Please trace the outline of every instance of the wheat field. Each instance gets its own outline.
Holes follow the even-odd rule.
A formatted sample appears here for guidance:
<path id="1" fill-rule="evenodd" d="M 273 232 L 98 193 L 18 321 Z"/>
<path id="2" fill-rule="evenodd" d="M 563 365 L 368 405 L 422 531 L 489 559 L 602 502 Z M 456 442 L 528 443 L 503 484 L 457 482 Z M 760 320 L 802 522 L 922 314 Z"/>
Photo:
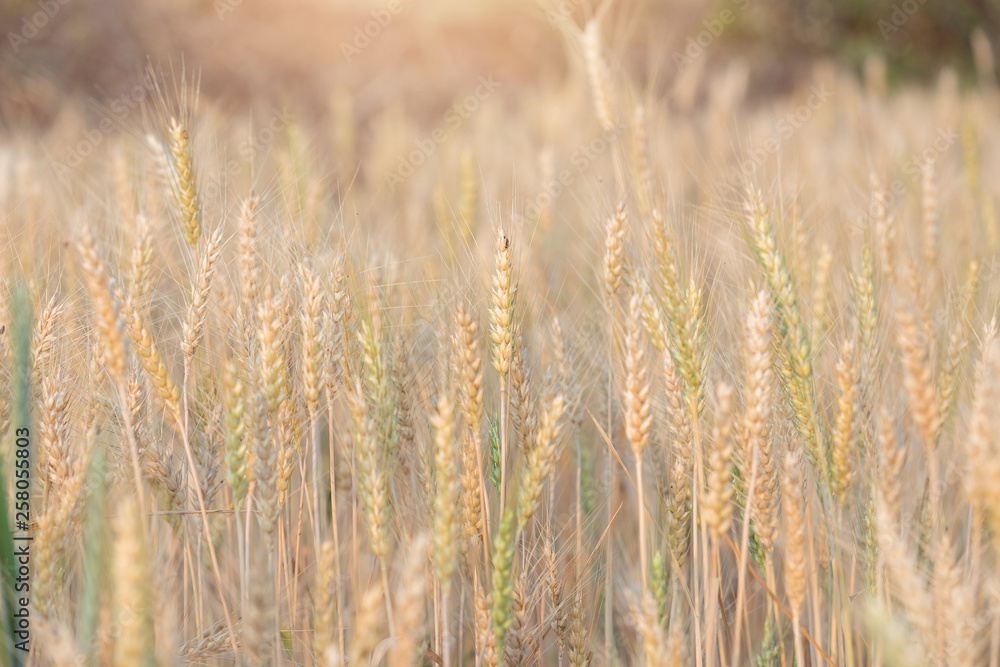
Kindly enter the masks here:
<path id="1" fill-rule="evenodd" d="M 91 113 L 69 105 L 46 131 L 0 125 L 0 369 L 4 665 L 253 665 L 507 667 L 518 665 L 1000 665 L 1000 274 L 1000 104 L 989 41 L 977 32 L 974 82 L 944 66 L 932 81 L 887 85 L 884 63 L 872 57 L 861 73 L 821 59 L 785 93 L 760 98 L 744 59 L 716 67 L 681 51 L 680 74 L 667 90 L 640 79 L 621 52 L 614 7 L 585 21 L 549 14 L 569 66 L 536 84 L 486 71 L 417 113 L 400 104 L 370 114 L 347 88 L 331 88 L 321 114 L 280 105 L 240 111 L 201 94 L 197 70 L 178 61 L 145 66 L 127 93 Z"/>

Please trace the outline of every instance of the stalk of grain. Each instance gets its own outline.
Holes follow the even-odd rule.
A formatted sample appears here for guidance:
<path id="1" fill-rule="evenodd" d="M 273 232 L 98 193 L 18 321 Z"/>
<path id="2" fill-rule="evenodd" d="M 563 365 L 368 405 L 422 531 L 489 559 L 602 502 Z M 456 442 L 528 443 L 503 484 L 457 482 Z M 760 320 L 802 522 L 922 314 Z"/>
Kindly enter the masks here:
<path id="1" fill-rule="evenodd" d="M 801 436 L 805 439 L 807 456 L 811 464 L 818 467 L 823 483 L 829 481 L 828 466 L 822 443 L 822 434 L 817 415 L 813 385 L 812 353 L 807 332 L 804 325 L 793 280 L 777 243 L 773 226 L 758 192 L 751 191 L 746 203 L 749 229 L 752 239 L 752 247 L 768 282 L 780 333 L 786 348 L 789 360 L 788 375 L 785 379 L 790 389 L 796 425 Z"/>
<path id="2" fill-rule="evenodd" d="M 484 592 L 481 586 L 475 586 L 474 613 L 476 646 L 477 648 L 476 655 L 481 664 L 490 667 L 497 667 L 499 661 L 497 640 L 492 623 L 492 598 L 490 594 Z"/>
<path id="3" fill-rule="evenodd" d="M 720 383 L 717 388 L 717 412 L 712 434 L 712 447 L 709 458 L 709 469 L 707 487 L 703 494 L 702 502 L 705 521 L 711 532 L 713 539 L 719 539 L 729 528 L 731 520 L 733 487 L 731 483 L 732 431 L 732 422 L 731 405 L 733 391 L 731 386 L 725 383 Z"/>
<path id="4" fill-rule="evenodd" d="M 34 382 L 38 385 L 46 375 L 48 361 L 52 353 L 56 337 L 56 330 L 57 323 L 64 309 L 64 305 L 58 299 L 54 293 L 49 299 L 35 323 L 32 345 L 32 358 L 31 362 Z"/>
<path id="5" fill-rule="evenodd" d="M 248 458 L 250 438 L 246 436 L 246 408 L 244 396 L 244 386 L 239 376 L 237 367 L 232 359 L 225 359 L 223 371 L 223 389 L 225 416 L 225 452 L 226 480 L 232 492 L 234 504 L 237 509 L 241 507 L 246 496 L 248 481 Z"/>
<path id="6" fill-rule="evenodd" d="M 645 505 L 643 473 L 643 452 L 649 440 L 649 433 L 652 420 L 650 390 L 645 363 L 640 324 L 640 299 L 638 295 L 633 295 L 630 301 L 629 314 L 626 327 L 625 345 L 626 351 L 625 362 L 626 378 L 623 398 L 626 435 L 631 447 L 635 461 L 638 498 L 639 547 L 642 588 L 648 591 L 648 579 Z"/>
<path id="7" fill-rule="evenodd" d="M 323 296 L 322 285 L 310 262 L 301 262 L 298 267 L 303 299 L 300 317 L 301 345 L 301 389 L 309 419 L 308 433 L 312 464 L 313 526 L 315 546 L 318 551 L 322 524 L 321 519 L 324 513 L 324 503 L 320 493 L 320 482 L 321 474 L 318 412 L 320 394 L 323 386 L 322 349 L 323 336 L 320 328 L 320 319 L 323 308 Z"/>
<path id="8" fill-rule="evenodd" d="M 353 433 L 356 462 L 356 478 L 355 483 L 365 516 L 371 552 L 382 562 L 380 568 L 384 585 L 387 579 L 387 567 L 385 562 L 388 555 L 389 541 L 389 509 L 386 466 L 385 461 L 380 461 L 380 449 L 375 424 L 370 415 L 362 389 L 360 379 L 356 379 L 353 391 L 349 397 L 349 404 L 354 423 Z M 385 599 L 390 632 L 393 632 L 393 617 L 388 591 Z"/>
<path id="9" fill-rule="evenodd" d="M 603 283 L 607 304 L 608 314 L 607 358 L 609 365 L 614 354 L 615 338 L 616 303 L 615 296 L 621 285 L 624 268 L 625 245 L 624 241 L 627 230 L 627 220 L 624 202 L 620 201 L 614 215 L 610 217 L 605 227 L 605 252 L 603 266 Z M 610 663 L 612 654 L 613 604 L 606 604 L 605 609 L 604 627 L 605 633 L 605 660 Z M 605 599 L 612 599 L 612 576 L 614 564 L 614 554 L 611 540 L 607 540 L 605 550 L 605 556 L 607 573 L 605 580 Z M 607 453 L 605 483 L 610 498 L 615 482 L 615 470 L 612 458 L 613 442 Z M 612 438 L 612 406 L 613 398 L 610 368 L 607 373 L 607 412 L 606 433 Z M 607 522 L 610 531 L 613 518 L 612 502 L 608 502 L 607 511 Z M 596 22 L 593 27 L 596 36 Z"/>
<path id="10" fill-rule="evenodd" d="M 513 591 L 513 579 L 512 575 L 514 551 L 518 534 L 515 509 L 512 504 L 504 511 L 494 537 L 491 601 L 491 624 L 497 647 L 498 656 L 502 656 L 505 634 L 511 623 L 511 603 Z"/>
<path id="11" fill-rule="evenodd" d="M 572 424 L 574 428 L 579 428 L 582 416 L 580 408 L 584 393 L 584 389 L 579 377 L 576 365 L 576 352 L 564 333 L 558 317 L 553 317 L 551 333 L 556 372 L 555 386 L 558 392 L 563 394 L 565 400 L 567 417 Z"/>
<path id="12" fill-rule="evenodd" d="M 563 394 L 558 394 L 547 401 L 542 413 L 537 436 L 534 445 L 528 454 L 525 474 L 519 489 L 517 501 L 517 528 L 519 533 L 523 531 L 529 520 L 536 510 L 544 482 L 549 477 L 558 458 L 557 452 L 565 430 L 565 404 Z"/>
<path id="13" fill-rule="evenodd" d="M 746 566 L 749 548 L 749 519 L 753 519 L 757 542 L 767 555 L 771 553 L 777 522 L 777 489 L 778 479 L 773 458 L 773 443 L 768 424 L 771 407 L 771 360 L 770 353 L 771 305 L 767 290 L 761 290 L 751 302 L 746 321 L 745 367 L 746 371 L 746 406 L 743 423 L 744 448 L 743 453 L 744 468 L 749 472 L 749 485 L 747 489 L 747 506 L 743 519 L 737 592 L 735 635 L 732 652 L 732 663 L 738 665 L 742 646 L 740 642 L 744 609 Z M 765 567 L 770 571 L 770 562 Z"/>
<path id="14" fill-rule="evenodd" d="M 666 623 L 670 600 L 670 577 L 672 564 L 667 564 L 661 551 L 657 550 L 653 552 L 651 560 L 650 593 L 655 603 L 659 621 L 662 624 Z"/>
<path id="15" fill-rule="evenodd" d="M 154 339 L 152 333 L 139 313 L 132 305 L 128 303 L 123 310 L 124 319 L 127 324 L 127 331 L 135 349 L 140 362 L 147 374 L 158 396 L 177 424 L 178 428 L 182 428 L 179 399 L 179 392 L 170 375 L 164 360 Z"/>
<path id="16" fill-rule="evenodd" d="M 563 586 L 557 566 L 551 535 L 547 541 L 544 552 L 545 578 L 545 585 L 553 611 L 550 627 L 554 634 L 560 656 L 560 660 L 566 648 L 569 626 L 569 616 L 563 602 Z"/>
<path id="17" fill-rule="evenodd" d="M 252 311 L 251 305 L 256 302 L 259 295 L 260 277 L 260 265 L 257 246 L 258 238 L 257 211 L 259 204 L 259 199 L 252 194 L 242 203 L 238 239 L 239 272 L 242 302 L 247 309 Z"/>
<path id="18" fill-rule="evenodd" d="M 281 402 L 275 421 L 276 427 L 273 432 L 276 440 L 276 446 L 278 472 L 277 483 L 279 507 L 287 498 L 290 480 L 296 458 L 300 452 L 301 434 L 297 427 L 298 422 L 295 418 L 295 414 L 301 414 L 301 408 L 297 405 L 298 401 L 294 398 L 289 397 Z"/>
<path id="19" fill-rule="evenodd" d="M 127 407 L 126 385 L 126 362 L 122 320 L 118 298 L 96 241 L 88 224 L 82 224 L 77 245 L 88 293 L 96 315 L 96 324 L 104 344 L 104 366 L 115 383 L 127 438 L 129 442 L 135 487 L 140 506 L 145 506 L 139 452 Z"/>
<path id="20" fill-rule="evenodd" d="M 500 378 L 500 437 L 501 441 L 500 464 L 500 512 L 504 512 L 506 505 L 508 447 L 507 426 L 507 415 L 509 408 L 509 391 L 507 380 L 512 360 L 515 334 L 514 315 L 514 302 L 516 295 L 516 287 L 512 281 L 513 266 L 511 256 L 510 241 L 501 227 L 497 225 L 494 246 L 495 270 L 492 276 L 492 290 L 490 294 L 490 336 L 492 343 L 492 355 L 493 365 Z"/>
<path id="21" fill-rule="evenodd" d="M 935 648 L 938 664 L 949 664 L 948 659 L 949 639 L 958 637 L 951 635 L 953 616 L 957 610 L 952 608 L 953 592 L 961 586 L 961 573 L 956 567 L 950 539 L 944 531 L 934 545 L 933 573 L 931 591 L 934 614 Z"/>
<path id="22" fill-rule="evenodd" d="M 807 518 L 800 462 L 797 453 L 791 452 L 786 455 L 782 485 L 785 539 L 784 585 L 792 616 L 795 658 L 796 664 L 805 665 L 800 625 L 800 614 L 806 595 L 806 523 Z"/>
<path id="23" fill-rule="evenodd" d="M 613 297 L 621 286 L 625 262 L 625 237 L 628 230 L 628 221 L 624 202 L 619 202 L 615 212 L 609 219 L 605 227 L 604 285 L 605 291 L 609 297 Z"/>
<path id="24" fill-rule="evenodd" d="M 669 339 L 659 308 L 655 301 L 646 276 L 639 274 L 635 281 L 635 289 L 640 299 L 642 319 L 643 326 L 650 341 L 656 350 L 662 354 L 668 351 Z"/>
<path id="25" fill-rule="evenodd" d="M 191 301 L 189 305 L 187 317 L 183 328 L 183 341 L 182 348 L 186 357 L 193 357 L 199 344 L 205 327 L 208 299 L 216 264 L 221 253 L 222 229 L 218 228 L 209 238 L 200 262 Z"/>
<path id="26" fill-rule="evenodd" d="M 676 561 L 679 572 L 679 577 L 683 580 L 684 570 L 690 550 L 690 525 L 691 517 L 690 484 L 691 471 L 683 458 L 675 457 L 670 473 L 669 492 L 667 500 L 668 519 L 667 524 L 667 536 L 668 544 Z"/>
<path id="27" fill-rule="evenodd" d="M 426 583 L 425 572 L 429 540 L 425 533 L 413 537 L 396 592 L 398 636 L 389 653 L 389 667 L 411 667 L 420 657 L 419 650 L 423 634 L 424 626 Z"/>
<path id="28" fill-rule="evenodd" d="M 701 386 L 703 378 L 707 377 L 709 346 L 708 342 L 707 317 L 704 301 L 704 292 L 697 282 L 694 275 L 690 275 L 688 282 L 688 286 L 685 292 L 684 309 L 684 329 L 686 338 L 691 351 L 691 358 L 685 362 L 690 365 L 688 382 L 695 390 L 696 395 L 703 390 Z"/>
<path id="29" fill-rule="evenodd" d="M 731 522 L 733 487 L 731 480 L 731 458 L 733 453 L 731 400 L 733 391 L 731 386 L 723 382 L 718 385 L 716 413 L 712 436 L 712 448 L 709 455 L 707 487 L 703 491 L 702 505 L 704 522 L 711 539 L 710 569 L 705 574 L 710 577 L 711 586 L 705 586 L 709 592 L 705 600 L 707 623 L 706 636 L 706 664 L 712 665 L 715 645 L 716 597 L 720 573 L 719 558 L 719 543 L 723 535 L 728 532 Z"/>
<path id="30" fill-rule="evenodd" d="M 273 590 L 272 577 L 267 559 L 258 553 L 252 560 L 250 571 L 250 580 L 248 604 L 244 619 L 243 644 L 244 649 L 242 653 L 247 664 L 265 664 L 271 653 L 271 648 L 275 640 L 271 618 L 273 611 L 273 602 L 269 598 L 269 592 Z"/>
<path id="31" fill-rule="evenodd" d="M 373 418 L 376 426 L 377 438 L 388 455 L 394 455 L 400 441 L 397 406 L 399 398 L 395 397 L 390 355 L 391 351 L 381 320 L 383 304 L 379 285 L 372 285 L 372 302 L 366 317 L 361 320 L 358 332 L 358 338 L 367 375 L 367 386 L 373 410 Z"/>
<path id="32" fill-rule="evenodd" d="M 771 350 L 772 308 L 768 291 L 762 290 L 752 299 L 746 322 L 747 335 L 745 353 L 746 383 L 746 406 L 743 425 L 745 436 L 744 460 L 748 462 L 753 459 L 753 452 L 757 451 L 758 473 L 752 504 L 751 514 L 757 539 L 766 552 L 772 551 L 774 536 L 777 528 L 778 490 L 779 481 L 773 447 L 773 440 L 769 424 L 772 407 L 772 384 L 773 380 Z"/>
<path id="33" fill-rule="evenodd" d="M 668 663 L 668 654 L 667 639 L 659 621 L 657 608 L 652 596 L 647 593 L 643 595 L 641 603 L 632 602 L 632 612 L 637 630 L 642 640 L 642 647 L 645 658 L 645 664 L 649 667 L 666 667 Z"/>
<path id="34" fill-rule="evenodd" d="M 664 391 L 666 402 L 667 417 L 676 447 L 675 453 L 690 464 L 692 457 L 690 449 L 693 439 L 692 429 L 685 403 L 683 388 L 670 352 L 667 350 L 662 353 Z"/>
<path id="35" fill-rule="evenodd" d="M 905 461 L 906 449 L 899 444 L 896 434 L 896 423 L 887 409 L 884 405 L 880 410 L 878 425 L 878 440 L 880 455 L 880 462 L 878 478 L 878 488 L 888 516 L 894 520 L 900 517 L 902 506 L 902 487 L 903 481 L 902 472 Z"/>
<path id="36" fill-rule="evenodd" d="M 78 503 L 78 493 L 83 481 L 85 469 L 66 445 L 70 427 L 68 379 L 63 369 L 57 369 L 53 375 L 44 377 L 42 391 L 42 412 L 38 458 L 44 503 L 37 526 L 33 589 L 35 604 L 48 615 L 58 606 L 66 603 L 59 594 L 65 590 L 65 567 L 63 563 L 69 546 L 67 540 Z"/>
<path id="37" fill-rule="evenodd" d="M 965 442 L 965 454 L 968 467 L 965 479 L 965 492 L 975 515 L 987 513 L 995 523 L 1000 506 L 997 502 L 996 481 L 1000 476 L 1000 464 L 996 459 L 995 433 L 996 423 L 995 408 L 1000 398 L 1000 382 L 997 375 L 1000 370 L 1000 345 L 993 331 L 988 330 L 984 337 L 981 359 L 977 368 L 968 436 Z M 974 543 L 980 539 L 976 533 L 983 528 L 975 524 L 972 528 Z"/>
<path id="38" fill-rule="evenodd" d="M 969 310 L 974 304 L 974 298 L 977 290 L 980 270 L 978 261 L 973 260 L 969 264 L 959 300 L 961 310 L 950 327 L 946 353 L 937 384 L 937 399 L 940 407 L 941 425 L 938 435 L 939 443 L 950 419 L 954 416 L 964 369 L 968 344 L 969 321 L 973 318 Z"/>
<path id="39" fill-rule="evenodd" d="M 878 257 L 881 270 L 887 280 L 891 284 L 895 282 L 896 274 L 895 257 L 894 257 L 896 241 L 895 240 L 896 230 L 893 218 L 887 211 L 887 194 L 873 173 L 870 178 L 872 193 L 871 209 L 869 217 L 873 225 Z"/>
<path id="40" fill-rule="evenodd" d="M 152 573 L 149 568 L 149 556 L 139 509 L 134 503 L 126 501 L 119 504 L 119 514 L 115 521 L 115 539 L 113 553 L 115 572 L 114 602 L 120 627 L 115 640 L 114 663 L 116 667 L 152 666 L 156 664 L 154 653 L 154 624 L 152 615 L 150 586 Z"/>
<path id="41" fill-rule="evenodd" d="M 419 387 L 414 374 L 414 369 L 407 343 L 400 337 L 396 338 L 393 344 L 393 357 L 395 361 L 392 370 L 392 382 L 396 403 L 396 425 L 398 436 L 398 442 L 397 446 L 400 453 L 401 472 L 405 474 L 408 470 L 409 460 L 408 455 L 415 438 L 418 408 L 415 404 L 418 398 L 416 391 Z"/>
<path id="42" fill-rule="evenodd" d="M 96 324 L 104 344 L 104 364 L 113 379 L 120 382 L 125 376 L 125 353 L 122 321 L 120 315 L 120 305 L 113 290 L 111 281 L 103 257 L 89 226 L 84 224 L 81 228 L 77 246 L 87 288 L 96 316 Z"/>
<path id="43" fill-rule="evenodd" d="M 357 477 L 355 481 L 365 514 L 372 553 L 381 558 L 387 555 L 389 547 L 388 523 L 389 519 L 385 485 L 385 471 L 378 459 L 378 440 L 375 433 L 375 424 L 368 412 L 368 406 L 361 388 L 361 381 L 356 379 L 354 389 L 349 396 L 351 415 L 354 420 L 354 451 L 357 458 Z"/>
<path id="44" fill-rule="evenodd" d="M 935 265 L 937 257 L 937 249 L 940 232 L 938 225 L 938 197 L 934 174 L 935 162 L 934 158 L 929 158 L 921 166 L 921 200 L 922 228 L 921 249 L 924 261 L 929 270 Z"/>
<path id="45" fill-rule="evenodd" d="M 506 634 L 503 649 L 503 667 L 515 667 L 525 664 L 528 656 L 528 640 L 525 636 L 526 629 L 525 588 L 525 578 L 523 573 L 518 577 L 513 589 L 511 600 L 511 624 Z"/>
<path id="46" fill-rule="evenodd" d="M 257 391 L 254 396 L 252 407 L 253 431 L 251 449 L 254 457 L 253 468 L 255 487 L 254 502 L 257 508 L 258 521 L 269 546 L 273 543 L 276 521 L 279 511 L 278 470 L 276 446 L 268 425 L 268 411 L 266 399 L 261 391 Z"/>
<path id="47" fill-rule="evenodd" d="M 510 373 L 510 416 L 513 430 L 516 435 L 516 443 L 522 454 L 526 455 L 534 438 L 537 425 L 537 419 L 529 365 L 523 337 L 519 335 L 516 338 Z"/>
<path id="48" fill-rule="evenodd" d="M 281 329 L 280 296 L 273 295 L 271 287 L 266 286 L 258 307 L 259 326 L 258 335 L 260 356 L 259 357 L 259 383 L 265 402 L 266 409 L 269 414 L 276 414 L 283 397 L 282 387 L 284 382 L 282 344 L 280 336 Z"/>
<path id="49" fill-rule="evenodd" d="M 686 660 L 685 639 L 686 639 L 683 620 L 679 618 L 675 616 L 671 622 L 668 631 L 666 650 L 667 652 L 667 663 L 668 667 L 680 667 L 685 664 L 691 664 Z"/>
<path id="50" fill-rule="evenodd" d="M 331 526 L 335 555 L 333 564 L 337 581 L 341 581 L 339 510 L 337 500 L 338 487 L 342 487 L 338 473 L 338 463 L 341 469 L 346 468 L 337 452 L 334 423 L 334 401 L 336 394 L 342 383 L 345 350 L 342 345 L 344 340 L 341 329 L 342 316 L 335 313 L 339 305 L 332 297 L 328 302 L 328 307 L 323 313 L 323 378 L 325 389 L 328 426 L 329 472 Z M 336 591 L 337 613 L 339 618 L 344 619 L 343 606 L 342 587 L 338 586 Z M 337 639 L 340 657 L 345 655 L 344 633 L 342 628 L 337 628 Z M 350 487 L 349 473 L 346 487 Z"/>
<path id="51" fill-rule="evenodd" d="M 693 420 L 696 412 L 701 412 L 704 407 L 706 393 L 703 351 L 699 351 L 694 333 L 689 327 L 693 320 L 686 298 L 676 254 L 676 244 L 673 233 L 668 227 L 668 223 L 658 209 L 653 209 L 652 216 L 654 231 L 653 250 L 660 302 L 669 339 L 669 350 L 674 365 L 684 383 L 684 397 L 690 413 L 689 418 Z"/>
<path id="52" fill-rule="evenodd" d="M 187 640 L 178 650 L 180 657 L 190 663 L 196 663 L 224 657 L 228 654 L 230 650 L 228 633 L 223 624 L 217 624 L 208 628 L 199 635 Z"/>
<path id="53" fill-rule="evenodd" d="M 614 131 L 614 116 L 608 71 L 601 52 L 601 46 L 600 27 L 597 19 L 589 19 L 581 35 L 581 43 L 588 77 L 590 81 L 596 115 L 603 131 L 607 133 Z"/>
<path id="54" fill-rule="evenodd" d="M 585 623 L 582 601 L 582 595 L 579 591 L 574 597 L 573 603 L 570 614 L 571 618 L 569 643 L 570 647 L 568 655 L 570 664 L 574 667 L 587 667 L 591 661 L 591 653 L 589 646 L 588 630 Z"/>
<path id="55" fill-rule="evenodd" d="M 897 338 L 903 369 L 903 383 L 914 420 L 924 444 L 924 450 L 928 465 L 928 474 L 931 493 L 937 497 L 939 480 L 938 461 L 934 450 L 941 421 L 939 407 L 935 393 L 935 386 L 928 342 L 911 310 L 900 304 L 896 311 L 897 327 Z M 937 502 L 930 506 L 932 524 L 937 527 Z"/>
<path id="56" fill-rule="evenodd" d="M 332 296 L 331 303 L 335 321 L 343 338 L 342 345 L 343 359 L 347 369 L 350 370 L 351 354 L 351 344 L 350 325 L 354 314 L 353 309 L 353 301 L 347 279 L 347 258 L 339 252 L 334 259 L 334 264 L 331 272 L 332 282 Z"/>
<path id="57" fill-rule="evenodd" d="M 829 306 L 831 269 L 833 257 L 829 244 L 823 243 L 820 248 L 815 270 L 812 289 L 812 303 L 810 327 L 810 337 L 812 349 L 816 350 L 820 349 L 820 344 L 826 329 L 826 323 Z"/>
<path id="58" fill-rule="evenodd" d="M 859 274 L 851 276 L 852 286 L 858 317 L 858 344 L 859 390 L 861 400 L 865 434 L 870 436 L 872 410 L 866 407 L 872 403 L 872 397 L 879 388 L 876 382 L 876 373 L 879 361 L 876 355 L 879 343 L 879 314 L 876 289 L 876 269 L 870 244 L 866 242 L 862 249 L 862 266 Z"/>
<path id="59" fill-rule="evenodd" d="M 49 488 L 58 489 L 59 483 L 66 480 L 71 462 L 67 445 L 70 423 L 69 408 L 70 404 L 69 379 L 64 369 L 58 367 L 54 373 L 42 379 L 42 409 L 37 466 L 40 473 L 43 493 L 43 503 L 48 496 Z"/>
<path id="60" fill-rule="evenodd" d="M 201 230 L 201 218 L 202 214 L 196 184 L 192 151 L 189 144 L 189 134 L 183 123 L 175 118 L 170 118 L 168 137 L 169 149 L 174 178 L 174 192 L 182 220 L 185 239 L 192 248 L 196 248 Z"/>
<path id="61" fill-rule="evenodd" d="M 908 619 L 920 636 L 929 640 L 934 637 L 933 618 L 933 603 L 931 597 L 926 589 L 923 577 L 919 571 L 916 560 L 903 543 L 900 537 L 897 524 L 889 517 L 884 505 L 876 501 L 876 520 L 879 549 L 886 562 L 886 568 L 895 598 L 901 603 Z"/>
<path id="62" fill-rule="evenodd" d="M 462 441 L 462 498 L 466 531 L 470 539 L 481 533 L 484 546 L 489 538 L 488 531 L 482 534 L 484 519 L 488 522 L 489 508 L 481 467 L 482 463 L 482 433 L 481 422 L 484 405 L 484 392 L 482 366 L 482 357 L 479 347 L 478 324 L 461 301 L 456 303 L 455 320 L 457 335 L 456 343 L 463 414 L 468 433 Z"/>
<path id="63" fill-rule="evenodd" d="M 341 586 L 336 576 L 335 562 L 337 555 L 333 541 L 327 538 L 323 543 L 317 557 L 315 587 L 313 594 L 313 633 L 312 648 L 319 664 L 323 664 L 328 651 L 337 649 L 334 641 L 337 619 L 333 593 Z"/>
<path id="64" fill-rule="evenodd" d="M 644 107 L 640 104 L 636 106 L 632 119 L 631 146 L 632 167 L 635 181 L 636 193 L 642 215 L 647 215 L 651 207 L 652 193 L 651 178 L 647 154 L 647 138 L 646 115 Z"/>
<path id="65" fill-rule="evenodd" d="M 153 233 L 151 221 L 145 213 L 139 213 L 135 218 L 135 238 L 130 257 L 130 268 L 131 272 L 128 299 L 131 304 L 142 304 L 149 294 L 152 269 Z"/>
<path id="66" fill-rule="evenodd" d="M 855 427 L 857 403 L 857 372 L 855 360 L 855 343 L 847 338 L 841 346 L 840 357 L 836 365 L 836 374 L 839 391 L 832 444 L 832 475 L 833 479 L 832 490 L 842 505 L 846 502 L 847 494 L 853 479 L 853 463 L 855 452 Z"/>
<path id="67" fill-rule="evenodd" d="M 435 575 L 440 585 L 442 598 L 441 617 L 443 627 L 442 646 L 444 665 L 448 667 L 452 664 L 451 636 L 449 610 L 449 599 L 452 587 L 451 579 L 458 563 L 460 526 L 459 519 L 460 484 L 457 458 L 453 441 L 454 423 L 454 403 L 445 386 L 440 386 L 435 411 L 430 418 L 434 443 L 434 468 L 436 493 L 434 502 L 433 527 L 433 559 Z"/>

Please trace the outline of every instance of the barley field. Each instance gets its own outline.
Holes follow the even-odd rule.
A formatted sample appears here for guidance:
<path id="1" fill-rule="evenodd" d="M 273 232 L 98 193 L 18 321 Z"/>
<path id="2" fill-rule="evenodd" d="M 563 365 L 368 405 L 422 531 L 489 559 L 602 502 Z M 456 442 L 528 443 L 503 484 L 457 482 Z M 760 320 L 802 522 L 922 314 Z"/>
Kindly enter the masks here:
<path id="1" fill-rule="evenodd" d="M 472 11 L 445 2 L 364 4 L 307 58 L 334 61 L 336 77 L 309 79 L 309 94 L 278 94 L 281 68 L 258 70 L 261 89 L 233 103 L 223 78 L 196 49 L 129 61 L 113 94 L 78 96 L 20 66 L 12 54 L 43 50 L 20 22 L 43 12 L 56 29 L 78 16 L 70 3 L 15 3 L 0 87 L 0 560 L 2 665 L 239 665 L 509 667 L 520 665 L 1000 666 L 1000 216 L 1000 104 L 989 29 L 972 32 L 967 69 L 937 54 L 926 78 L 897 77 L 892 61 L 873 54 L 856 66 L 838 57 L 809 57 L 779 75 L 733 38 L 751 2 L 707 4 L 667 48 L 654 39 L 671 16 L 638 3 L 486 4 Z M 215 0 L 190 33 L 233 30 L 263 6 L 252 0 Z M 511 15 L 523 23 L 524 53 L 490 53 Z M 449 5 L 461 30 L 432 30 L 412 13 Z M 918 25 L 927 6 L 901 3 L 906 20 Z M 413 61 L 385 54 L 411 38 Z M 881 20 L 906 30 L 889 7 Z"/>

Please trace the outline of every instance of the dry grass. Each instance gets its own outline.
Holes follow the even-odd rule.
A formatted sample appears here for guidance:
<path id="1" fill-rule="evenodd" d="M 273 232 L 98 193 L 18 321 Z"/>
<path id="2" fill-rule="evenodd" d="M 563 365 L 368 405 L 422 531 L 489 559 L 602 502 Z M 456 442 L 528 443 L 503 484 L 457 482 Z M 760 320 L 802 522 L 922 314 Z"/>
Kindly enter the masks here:
<path id="1" fill-rule="evenodd" d="M 189 78 L 162 74 L 155 106 L 104 135 L 78 168 L 50 169 L 78 140 L 65 132 L 0 136 L 0 255 L 3 265 L 0 410 L 4 461 L 10 469 L 15 428 L 37 425 L 34 477 L 33 664 L 246 664 L 349 665 L 694 664 L 1000 664 L 1000 345 L 997 341 L 1000 98 L 989 84 L 961 92 L 945 70 L 938 86 L 885 92 L 821 62 L 808 83 L 763 106 L 748 102 L 746 65 L 692 73 L 697 96 L 642 87 L 608 45 L 613 12 L 562 30 L 574 68 L 540 88 L 513 83 L 482 97 L 455 128 L 442 119 L 354 115 L 347 92 L 334 100 L 327 118 L 304 120 L 249 119 L 198 100 Z"/>

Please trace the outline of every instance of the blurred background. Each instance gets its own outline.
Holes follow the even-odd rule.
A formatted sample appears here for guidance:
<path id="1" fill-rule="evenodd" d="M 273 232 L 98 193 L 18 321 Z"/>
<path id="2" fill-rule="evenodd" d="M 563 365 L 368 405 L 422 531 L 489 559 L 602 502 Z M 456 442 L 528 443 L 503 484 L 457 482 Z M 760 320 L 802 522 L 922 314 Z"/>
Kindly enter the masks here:
<path id="1" fill-rule="evenodd" d="M 69 104 L 82 109 L 128 94 L 147 65 L 201 76 L 201 95 L 222 108 L 249 108 L 250 104 L 291 105 L 302 113 L 324 114 L 339 90 L 349 93 L 360 121 L 401 100 L 414 117 L 438 112 L 485 72 L 532 87 L 562 78 L 574 58 L 572 43 L 559 34 L 574 30 L 603 10 L 590 0 L 120 0 L 2 0 L 0 8 L 0 121 L 7 129 L 50 125 Z M 714 69 L 738 56 L 749 64 L 749 101 L 791 89 L 821 59 L 829 59 L 893 87 L 916 81 L 932 81 L 946 65 L 967 85 L 976 77 L 975 59 L 992 63 L 989 50 L 1000 25 L 1000 0 L 621 0 L 601 15 L 610 64 L 624 67 L 655 96 L 672 89 L 683 76 L 685 54 L 695 54 L 698 68 Z M 698 91 L 690 92 L 691 104 L 698 103 Z"/>

